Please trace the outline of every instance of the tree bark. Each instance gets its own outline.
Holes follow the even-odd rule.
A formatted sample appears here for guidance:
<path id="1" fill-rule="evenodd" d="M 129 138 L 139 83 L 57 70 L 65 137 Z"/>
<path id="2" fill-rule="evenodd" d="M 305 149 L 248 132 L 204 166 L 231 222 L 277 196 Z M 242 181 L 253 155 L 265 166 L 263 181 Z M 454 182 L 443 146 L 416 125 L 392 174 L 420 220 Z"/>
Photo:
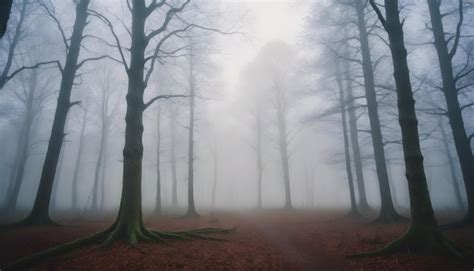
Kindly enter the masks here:
<path id="1" fill-rule="evenodd" d="M 474 224 L 474 159 L 469 141 L 464 124 L 464 122 L 458 98 L 458 92 L 454 75 L 452 60 L 454 56 L 448 49 L 448 43 L 446 40 L 445 33 L 440 10 L 440 5 L 437 1 L 431 0 L 427 0 L 429 7 L 433 34 L 435 42 L 435 47 L 437 52 L 443 85 L 443 91 L 446 101 L 449 121 L 454 140 L 455 145 L 458 155 L 466 191 L 468 205 L 466 214 L 463 220 L 464 223 Z"/>
<path id="2" fill-rule="evenodd" d="M 355 0 L 356 11 L 358 19 L 359 38 L 361 46 L 362 62 L 366 95 L 368 113 L 375 159 L 377 176 L 379 184 L 381 203 L 380 213 L 376 221 L 383 223 L 389 223 L 399 221 L 401 218 L 394 208 L 388 177 L 384 147 L 382 134 L 378 112 L 378 106 L 375 88 L 374 75 L 373 67 L 371 57 L 365 17 L 363 0 Z"/>
<path id="3" fill-rule="evenodd" d="M 77 2 L 76 11 L 76 16 L 71 38 L 69 49 L 66 59 L 66 63 L 62 72 L 62 76 L 59 94 L 47 151 L 45 161 L 43 167 L 39 186 L 32 211 L 28 217 L 21 223 L 39 225 L 52 223 L 49 214 L 49 208 L 54 179 L 63 141 L 66 118 L 71 105 L 70 98 L 76 72 L 83 34 L 84 29 L 87 24 L 89 0 L 82 0 Z"/>

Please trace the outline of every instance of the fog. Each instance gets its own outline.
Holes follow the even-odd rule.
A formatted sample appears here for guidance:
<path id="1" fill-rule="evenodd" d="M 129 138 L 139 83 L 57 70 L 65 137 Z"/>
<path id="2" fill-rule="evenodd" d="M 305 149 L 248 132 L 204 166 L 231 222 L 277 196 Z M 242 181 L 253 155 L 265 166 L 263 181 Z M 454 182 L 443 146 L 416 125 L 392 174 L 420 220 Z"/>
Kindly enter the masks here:
<path id="1" fill-rule="evenodd" d="M 282 147 L 288 160 L 289 204 L 298 209 L 347 209 L 351 205 L 343 136 L 340 107 L 334 69 L 337 55 L 351 71 L 363 176 L 368 204 L 375 210 L 380 206 L 379 185 L 366 102 L 360 49 L 356 39 L 346 38 L 359 32 L 349 21 L 355 14 L 346 6 L 328 1 L 203 1 L 193 1 L 170 24 L 167 33 L 186 24 L 199 25 L 166 41 L 160 50 L 154 67 L 145 66 L 145 73 L 153 68 L 143 99 L 149 101 L 158 94 L 184 96 L 156 100 L 143 113 L 143 157 L 141 182 L 143 210 L 147 213 L 155 211 L 157 196 L 157 166 L 160 172 L 161 206 L 164 213 L 183 214 L 188 204 L 190 105 L 190 88 L 195 90 L 194 115 L 193 187 L 197 212 L 204 213 L 214 210 L 249 210 L 257 208 L 259 200 L 257 148 L 261 149 L 261 200 L 263 208 L 277 209 L 285 205 L 285 170 L 282 166 Z M 93 215 L 117 212 L 121 200 L 127 87 L 128 81 L 118 46 L 122 47 L 125 60 L 129 58 L 131 16 L 125 1 L 110 1 L 91 1 L 89 9 L 102 15 L 88 18 L 73 87 L 70 100 L 74 104 L 67 114 L 63 141 L 57 165 L 50 205 L 51 215 L 66 214 L 74 207 L 73 198 L 77 197 L 76 215 Z M 0 146 L 2 154 L 0 166 L 1 205 L 13 207 L 12 217 L 26 216 L 34 203 L 44 163 L 61 83 L 61 74 L 52 62 L 12 73 L 17 69 L 56 60 L 64 67 L 66 59 L 64 40 L 71 47 L 75 6 L 73 1 L 32 1 L 26 5 L 25 18 L 21 17 L 22 1 L 14 1 L 7 33 L 0 43 L 2 69 L 9 69 L 2 78 L 7 80 L 0 93 Z M 426 26 L 430 21 L 425 2 L 402 1 L 406 45 L 416 105 L 424 164 L 431 200 L 435 210 L 457 210 L 460 199 L 465 206 L 467 202 L 461 169 L 447 118 L 437 113 L 446 108 L 442 92 L 438 89 L 442 84 L 432 34 Z M 367 8 L 366 13 L 378 101 L 378 111 L 384 146 L 386 164 L 393 203 L 399 212 L 408 215 L 410 207 L 398 119 L 396 95 L 388 40 L 378 25 L 374 12 Z M 464 34 L 457 54 L 453 59 L 455 71 L 465 73 L 472 67 L 472 24 L 471 9 L 466 9 Z M 463 88 L 458 97 L 463 110 L 465 132 L 469 137 L 474 131 L 472 99 L 472 76 L 469 72 L 458 85 Z M 22 179 L 18 179 L 22 144 L 28 144 Z M 159 27 L 160 11 L 155 18 L 146 24 L 147 33 Z M 16 182 L 20 182 L 17 202 L 7 205 Z M 360 195 L 353 161 L 349 166 L 353 176 L 357 203 Z M 445 20 L 445 29 L 454 30 L 458 18 L 454 15 Z M 285 138 L 282 143 L 281 118 L 285 123 Z M 145 52 L 152 55 L 156 41 Z M 449 11 L 456 6 L 447 4 L 442 7 Z M 257 146 L 257 133 L 261 133 L 261 144 Z M 21 19 L 19 37 L 14 37 Z M 450 148 L 451 165 L 445 147 Z M 441 125 L 446 133 L 446 140 L 441 133 Z M 25 132 L 27 120 L 32 123 Z M 13 41 L 17 47 L 11 52 Z M 179 0 L 169 6 L 179 5 Z"/>

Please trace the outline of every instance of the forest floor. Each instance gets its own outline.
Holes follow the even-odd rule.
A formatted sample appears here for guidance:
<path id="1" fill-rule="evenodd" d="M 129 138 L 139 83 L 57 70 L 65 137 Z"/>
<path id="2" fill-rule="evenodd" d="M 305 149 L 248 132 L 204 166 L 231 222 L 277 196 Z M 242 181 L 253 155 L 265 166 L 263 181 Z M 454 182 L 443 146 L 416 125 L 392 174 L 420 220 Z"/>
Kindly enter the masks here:
<path id="1" fill-rule="evenodd" d="M 167 217 L 146 220 L 146 224 L 151 228 L 166 231 L 205 227 L 237 227 L 234 233 L 216 235 L 228 239 L 228 242 L 200 240 L 174 242 L 169 245 L 145 242 L 133 247 L 118 242 L 107 249 L 98 245 L 82 248 L 60 256 L 46 259 L 34 265 L 30 270 L 324 270 L 474 270 L 474 260 L 460 260 L 439 256 L 413 256 L 408 252 L 381 257 L 359 258 L 346 258 L 351 254 L 378 248 L 402 234 L 409 224 L 384 225 L 370 224 L 368 219 L 345 217 L 337 212 L 298 212 L 267 211 L 243 213 L 224 213 L 192 219 L 185 218 Z M 0 232 L 0 268 L 23 256 L 78 238 L 102 229 L 108 225 L 111 221 L 75 221 L 74 226 L 58 227 L 28 228 Z M 459 244 L 472 247 L 474 243 L 474 227 L 446 231 L 448 236 Z"/>

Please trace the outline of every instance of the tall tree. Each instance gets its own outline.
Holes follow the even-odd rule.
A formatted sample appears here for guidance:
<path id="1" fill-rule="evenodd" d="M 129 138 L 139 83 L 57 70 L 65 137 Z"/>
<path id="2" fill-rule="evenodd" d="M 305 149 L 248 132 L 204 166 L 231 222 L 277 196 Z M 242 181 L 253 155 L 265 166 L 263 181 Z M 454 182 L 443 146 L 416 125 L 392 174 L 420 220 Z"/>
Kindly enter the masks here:
<path id="1" fill-rule="evenodd" d="M 349 191 L 350 201 L 350 208 L 349 215 L 359 215 L 356 202 L 355 195 L 354 184 L 354 180 L 352 172 L 349 136 L 348 138 L 347 118 L 346 113 L 347 109 L 345 97 L 346 95 L 343 84 L 343 74 L 340 67 L 339 60 L 336 64 L 336 79 L 338 88 L 339 104 L 341 108 L 341 113 L 342 129 L 344 146 L 345 162 Z M 349 89 L 351 83 L 349 80 L 347 83 Z"/>
<path id="2" fill-rule="evenodd" d="M 453 59 L 457 53 L 462 33 L 462 29 L 464 16 L 463 5 L 463 0 L 458 1 L 459 5 L 458 9 L 459 15 L 459 19 L 453 39 L 452 46 L 449 46 L 449 40 L 447 40 L 443 22 L 443 16 L 440 10 L 441 1 L 433 0 L 427 0 L 429 8 L 434 42 L 438 57 L 442 80 L 442 89 L 446 100 L 447 110 L 447 114 L 451 128 L 460 164 L 465 186 L 467 197 L 467 212 L 462 222 L 469 224 L 474 224 L 474 159 L 469 139 L 467 135 L 462 114 L 462 109 L 458 97 L 459 89 L 457 85 L 460 79 L 466 76 L 474 70 L 462 71 L 456 75 L 453 68 Z"/>
<path id="3" fill-rule="evenodd" d="M 188 65 L 189 101 L 189 110 L 188 143 L 188 209 L 186 215 L 191 217 L 198 216 L 195 206 L 194 195 L 194 162 L 195 158 L 194 149 L 195 118 L 196 92 L 196 79 L 195 68 L 197 57 L 194 45 L 191 39 L 188 54 Z"/>
<path id="4" fill-rule="evenodd" d="M 384 223 L 388 223 L 398 221 L 402 219 L 396 211 L 393 202 L 388 177 L 385 153 L 378 109 L 378 105 L 375 85 L 374 72 L 369 43 L 369 37 L 367 31 L 364 6 L 365 5 L 363 0 L 355 0 L 355 7 L 357 15 L 357 24 L 359 32 L 358 39 L 360 43 L 364 81 L 365 94 L 367 102 L 367 107 L 370 124 L 370 128 L 375 159 L 377 176 L 379 184 L 381 203 L 380 212 L 376 221 Z"/>
<path id="5" fill-rule="evenodd" d="M 359 142 L 358 129 L 355 98 L 353 92 L 352 78 L 348 61 L 344 61 L 344 75 L 347 86 L 347 93 L 346 108 L 349 118 L 349 128 L 350 140 L 352 148 L 353 158 L 359 197 L 359 205 L 360 211 L 369 210 L 371 209 L 367 201 L 367 197 L 366 193 L 361 154 Z"/>
<path id="6" fill-rule="evenodd" d="M 72 210 L 76 213 L 79 209 L 79 191 L 78 187 L 79 183 L 79 173 L 81 169 L 83 152 L 84 149 L 85 133 L 87 125 L 88 115 L 89 103 L 87 98 L 84 107 L 83 117 L 82 117 L 80 134 L 79 137 L 79 141 L 77 154 L 75 162 L 73 177 L 72 184 Z"/>
<path id="7" fill-rule="evenodd" d="M 7 1 L 3 1 L 0 5 L 0 38 L 4 38 L 3 37 L 6 31 L 10 15 L 10 12 L 13 4 L 13 0 L 5 0 Z"/>
<path id="8" fill-rule="evenodd" d="M 157 138 L 156 147 L 156 183 L 157 187 L 156 192 L 155 215 L 161 215 L 162 211 L 162 198 L 161 193 L 162 195 L 161 188 L 162 184 L 161 183 L 161 143 L 162 139 L 161 134 L 161 108 L 158 104 L 157 110 L 156 121 L 157 131 L 157 135 L 156 140 Z"/>
<path id="9" fill-rule="evenodd" d="M 441 138 L 443 144 L 444 150 L 444 152 L 448 161 L 448 165 L 454 192 L 457 203 L 460 210 L 465 210 L 466 208 L 461 195 L 461 191 L 459 187 L 459 184 L 454 163 L 454 160 L 451 154 L 451 151 L 449 142 L 447 134 L 443 123 L 443 119 L 440 117 L 438 117 L 438 127 L 440 128 Z"/>
<path id="10" fill-rule="evenodd" d="M 423 156 L 421 150 L 418 129 L 418 121 L 416 116 L 415 105 L 411 83 L 404 38 L 403 25 L 400 19 L 399 6 L 398 0 L 384 0 L 385 12 L 385 17 L 381 12 L 374 0 L 370 0 L 371 5 L 377 13 L 383 27 L 388 34 L 393 65 L 398 101 L 399 122 L 402 134 L 402 143 L 405 162 L 405 168 L 409 191 L 412 218 L 410 226 L 408 230 L 402 237 L 391 243 L 384 248 L 374 253 L 369 253 L 369 255 L 376 255 L 398 251 L 404 251 L 408 250 L 416 253 L 447 253 L 459 256 L 461 255 L 444 236 L 438 226 L 433 210 L 427 185 L 426 177 L 423 165 Z"/>
<path id="11" fill-rule="evenodd" d="M 33 69 L 24 75 L 20 76 L 22 84 L 19 91 L 15 92 L 15 97 L 17 97 L 23 105 L 24 115 L 18 139 L 17 147 L 16 160 L 12 177 L 15 179 L 11 179 L 12 189 L 7 200 L 6 210 L 11 214 L 15 212 L 19 194 L 22 185 L 27 162 L 30 155 L 32 144 L 32 130 L 36 120 L 43 108 L 43 105 L 50 93 L 45 90 L 49 87 L 48 83 L 41 83 L 39 79 L 40 73 L 38 69 Z"/>
<path id="12" fill-rule="evenodd" d="M 64 40 L 67 53 L 64 68 L 60 66 L 61 76 L 61 82 L 54 119 L 45 160 L 42 171 L 40 182 L 32 210 L 28 217 L 19 224 L 47 225 L 53 223 L 49 215 L 49 208 L 54 180 L 60 152 L 62 146 L 67 115 L 69 110 L 75 103 L 71 103 L 70 98 L 77 70 L 87 61 L 78 62 L 84 30 L 87 24 L 89 0 L 79 0 L 76 4 L 76 16 L 70 40 Z M 65 32 L 60 29 L 62 34 Z"/>
<path id="13" fill-rule="evenodd" d="M 178 109 L 175 104 L 171 104 L 170 107 L 170 130 L 171 136 L 170 134 L 171 139 L 170 146 L 170 162 L 172 181 L 172 206 L 177 208 L 178 204 L 178 189 L 177 166 L 176 142 L 177 138 L 176 133 L 176 129 Z"/>

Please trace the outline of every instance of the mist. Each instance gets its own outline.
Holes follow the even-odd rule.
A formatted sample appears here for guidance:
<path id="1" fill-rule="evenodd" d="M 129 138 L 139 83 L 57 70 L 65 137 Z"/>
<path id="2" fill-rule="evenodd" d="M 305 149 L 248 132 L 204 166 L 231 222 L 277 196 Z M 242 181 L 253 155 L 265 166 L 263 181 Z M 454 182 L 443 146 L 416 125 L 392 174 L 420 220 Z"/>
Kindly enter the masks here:
<path id="1" fill-rule="evenodd" d="M 175 0 L 171 1 L 15 0 L 0 4 L 0 153 L 0 252 L 0 266 L 10 269 L 167 270 L 357 270 L 386 267 L 390 270 L 418 270 L 429 263 L 433 270 L 472 270 L 472 227 L 474 220 L 474 159 L 472 153 L 474 133 L 473 3 L 469 1 L 394 1 L 330 0 L 312 1 L 280 0 L 241 1 Z M 76 261 L 60 261 L 73 249 L 100 244 L 112 245 L 118 241 L 120 247 L 92 253 L 89 264 L 80 249 Z M 160 256 L 137 263 L 137 255 L 127 255 L 113 265 L 103 257 L 121 255 L 130 245 L 147 254 L 159 252 Z M 180 256 L 158 243 L 174 243 L 177 238 L 190 245 L 178 245 Z M 205 254 L 217 248 L 225 252 L 204 261 Z M 19 244 L 27 236 L 32 249 Z M 67 245 L 85 233 L 93 235 Z M 241 241 L 247 248 L 233 247 Z M 389 243 L 400 235 L 402 241 Z M 347 257 L 356 254 L 364 259 Z"/>

